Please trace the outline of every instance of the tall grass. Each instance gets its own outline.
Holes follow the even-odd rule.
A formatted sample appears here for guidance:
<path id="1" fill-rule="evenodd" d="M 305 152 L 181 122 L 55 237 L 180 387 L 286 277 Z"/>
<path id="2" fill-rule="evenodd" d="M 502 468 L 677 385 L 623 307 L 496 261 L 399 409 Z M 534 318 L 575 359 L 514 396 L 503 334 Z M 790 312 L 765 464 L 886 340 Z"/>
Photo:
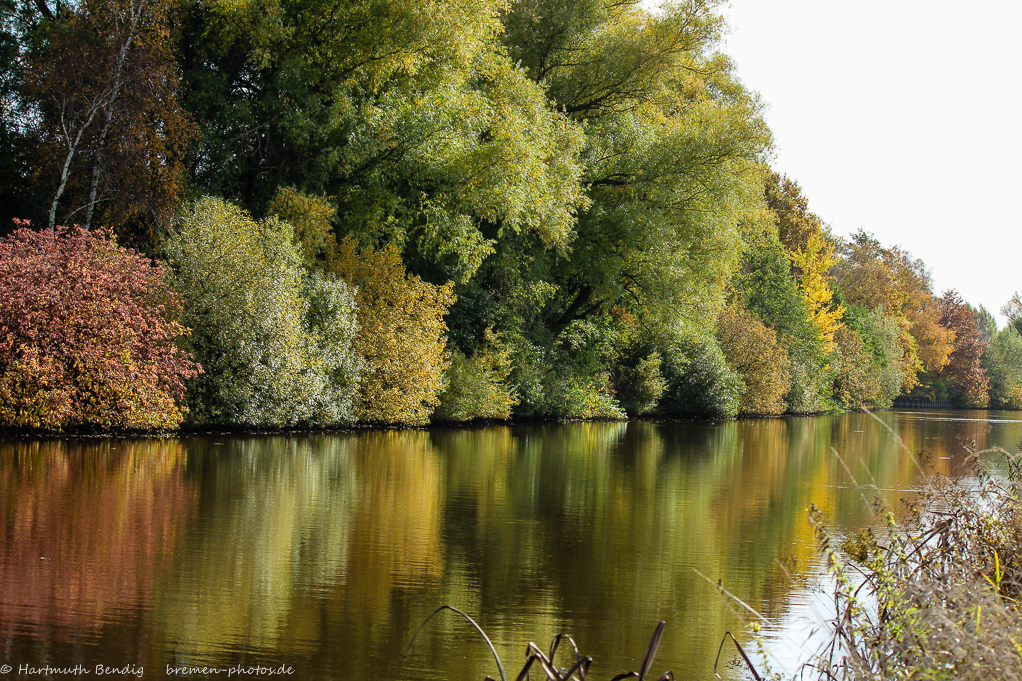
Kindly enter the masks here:
<path id="1" fill-rule="evenodd" d="M 981 679 L 985 681 L 1022 679 L 1022 618 L 1018 609 L 1022 591 L 1022 503 L 1017 495 L 1022 459 L 1003 450 L 970 451 L 966 476 L 954 478 L 933 474 L 915 502 L 904 502 L 907 519 L 899 523 L 890 507 L 876 494 L 871 502 L 877 521 L 876 529 L 866 529 L 837 547 L 818 508 L 811 508 L 810 517 L 835 582 L 833 619 L 828 623 L 828 642 L 795 676 L 840 681 L 903 679 Z M 995 474 L 984 456 L 999 455 L 1007 474 Z"/>

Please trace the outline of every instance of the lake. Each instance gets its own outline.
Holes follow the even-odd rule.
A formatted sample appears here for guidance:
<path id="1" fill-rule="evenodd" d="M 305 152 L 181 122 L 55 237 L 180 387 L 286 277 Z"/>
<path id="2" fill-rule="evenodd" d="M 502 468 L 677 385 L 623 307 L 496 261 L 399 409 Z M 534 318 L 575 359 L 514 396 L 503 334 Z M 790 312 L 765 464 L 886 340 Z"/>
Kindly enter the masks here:
<path id="1" fill-rule="evenodd" d="M 594 660 L 589 677 L 602 680 L 637 668 L 657 621 L 668 622 L 652 678 L 671 668 L 679 679 L 710 679 L 718 644 L 727 629 L 748 642 L 748 617 L 716 591 L 716 581 L 768 618 L 767 634 L 782 666 L 794 658 L 781 639 L 806 636 L 811 603 L 824 583 L 806 508 L 815 502 L 839 536 L 872 521 L 858 485 L 875 485 L 893 507 L 912 495 L 927 468 L 950 474 L 963 465 L 966 443 L 1015 449 L 1022 440 L 1022 412 L 914 411 L 710 422 L 534 424 L 472 428 L 261 436 L 226 435 L 162 439 L 0 440 L 0 661 L 16 679 L 20 666 L 94 669 L 103 664 L 112 678 L 167 678 L 183 667 L 214 667 L 222 671 L 189 678 L 259 678 L 230 668 L 292 668 L 291 679 L 481 680 L 498 672 L 484 641 L 462 620 L 446 612 L 433 619 L 406 660 L 400 656 L 419 623 L 437 606 L 450 603 L 476 618 L 495 643 L 510 680 L 519 672 L 529 640 L 546 649 L 554 633 L 569 633 Z M 733 666 L 721 676 L 743 677 Z M 910 453 L 927 450 L 922 464 Z M 71 678 L 58 673 L 34 678 Z"/>

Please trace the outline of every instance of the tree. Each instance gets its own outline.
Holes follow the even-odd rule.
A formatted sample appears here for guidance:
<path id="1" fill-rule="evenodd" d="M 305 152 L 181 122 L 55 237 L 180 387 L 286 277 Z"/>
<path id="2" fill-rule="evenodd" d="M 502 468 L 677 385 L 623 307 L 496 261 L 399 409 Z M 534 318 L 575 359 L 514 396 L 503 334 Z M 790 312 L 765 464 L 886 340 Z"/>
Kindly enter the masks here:
<path id="1" fill-rule="evenodd" d="M 0 231 L 6 232 L 13 228 L 13 218 L 35 217 L 32 205 L 37 201 L 36 193 L 29 180 L 35 163 L 36 146 L 28 133 L 27 117 L 20 93 L 23 86 L 24 18 L 14 0 L 0 0 Z"/>
<path id="2" fill-rule="evenodd" d="M 991 408 L 1017 410 L 1022 409 L 1022 338 L 1014 326 L 1010 324 L 1003 329 L 996 330 L 996 325 L 989 345 L 982 358 L 982 365 L 990 383 L 989 395 Z"/>
<path id="3" fill-rule="evenodd" d="M 36 46 L 26 61 L 24 95 L 38 113 L 37 134 L 44 152 L 41 157 L 50 161 L 36 172 L 48 189 L 47 218 L 50 228 L 60 219 L 79 222 L 87 228 L 97 220 L 150 243 L 152 227 L 167 224 L 181 197 L 182 155 L 193 129 L 177 103 L 178 73 L 170 47 L 169 22 L 171 0 L 89 0 L 79 5 L 65 6 L 54 14 L 43 1 L 37 3 L 44 15 L 37 29 Z"/>
<path id="4" fill-rule="evenodd" d="M 545 312 L 544 324 L 556 335 L 573 321 L 601 315 L 618 305 L 642 318 L 655 317 L 667 324 L 711 324 L 723 302 L 724 284 L 738 266 L 742 243 L 737 224 L 761 202 L 761 157 L 771 140 L 759 113 L 759 102 L 735 79 L 730 61 L 714 52 L 723 26 L 710 1 L 665 4 L 663 12 L 649 14 L 634 3 L 591 0 L 566 5 L 555 0 L 521 0 L 504 17 L 509 52 L 572 120 L 584 123 L 583 178 L 591 205 L 580 212 L 571 253 L 552 261 L 547 280 L 558 287 Z"/>
<path id="5" fill-rule="evenodd" d="M 954 345 L 947 364 L 939 371 L 939 377 L 950 382 L 950 391 L 954 400 L 961 405 L 977 408 L 986 407 L 989 401 L 989 393 L 990 383 L 982 365 L 982 357 L 989 343 L 982 341 L 982 334 L 978 326 L 976 315 L 962 299 L 957 291 L 949 290 L 940 298 L 941 325 L 954 333 Z"/>
<path id="6" fill-rule="evenodd" d="M 246 4 L 186 1 L 179 41 L 189 93 L 185 105 L 203 124 L 203 142 L 193 167 L 194 180 L 208 192 L 228 195 L 259 215 L 280 186 L 290 186 L 306 194 L 325 196 L 338 208 L 337 236 L 354 235 L 362 245 L 377 249 L 395 243 L 414 272 L 435 281 L 471 278 L 501 233 L 532 233 L 547 247 L 564 248 L 571 240 L 574 211 L 584 203 L 577 159 L 581 133 L 507 57 L 498 41 L 503 3 L 492 0 L 311 0 Z"/>
<path id="7" fill-rule="evenodd" d="M 185 301 L 184 322 L 194 329 L 188 344 L 206 370 L 189 384 L 190 421 L 197 423 L 225 423 L 255 426 L 311 424 L 344 424 L 356 421 L 356 394 L 362 362 L 353 345 L 356 332 L 354 292 L 341 280 L 318 273 L 308 274 L 290 225 L 272 217 L 259 223 L 239 207 L 209 196 L 189 205 L 177 218 L 164 250 L 171 273 L 171 283 Z"/>
<path id="8" fill-rule="evenodd" d="M 435 286 L 407 273 L 396 245 L 378 250 L 366 247 L 359 249 L 353 239 L 342 240 L 333 268 L 356 292 L 358 328 L 353 347 L 367 361 L 358 392 L 360 420 L 379 423 L 421 425 L 427 423 L 432 412 L 440 403 L 439 395 L 444 390 L 444 376 L 450 358 L 444 347 L 446 342 L 444 316 L 454 300 L 451 284 Z"/>
<path id="9" fill-rule="evenodd" d="M 176 343 L 188 331 L 177 322 L 182 302 L 165 287 L 163 267 L 119 245 L 106 233 L 73 229 L 34 231 L 24 226 L 0 241 L 0 421 L 4 426 L 55 429 L 78 427 L 161 429 L 179 426 L 185 411 L 179 403 L 184 394 L 185 381 L 195 377 L 200 367 Z"/>
<path id="10" fill-rule="evenodd" d="M 717 328 L 717 338 L 730 367 L 741 375 L 745 386 L 741 399 L 740 413 L 769 415 L 783 413 L 786 408 L 784 397 L 791 385 L 790 366 L 787 354 L 779 344 L 776 333 L 754 317 L 751 313 L 739 307 L 727 307 L 719 316 Z"/>
<path id="11" fill-rule="evenodd" d="M 870 235 L 863 231 L 853 235 L 853 241 L 843 245 L 841 257 L 834 270 L 838 284 L 846 300 L 870 310 L 878 309 L 897 320 L 902 328 L 902 340 L 904 371 L 904 389 L 909 390 L 917 383 L 916 374 L 921 371 L 939 372 L 947 363 L 954 343 L 954 331 L 940 325 L 940 309 L 938 299 L 933 295 L 931 279 L 924 263 L 899 247 L 885 249 Z"/>

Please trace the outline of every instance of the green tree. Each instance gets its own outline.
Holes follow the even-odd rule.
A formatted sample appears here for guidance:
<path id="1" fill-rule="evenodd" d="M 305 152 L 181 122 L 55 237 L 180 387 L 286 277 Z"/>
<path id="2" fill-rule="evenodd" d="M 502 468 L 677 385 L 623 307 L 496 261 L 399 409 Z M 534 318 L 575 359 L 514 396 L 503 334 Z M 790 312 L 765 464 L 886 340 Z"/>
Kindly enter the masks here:
<path id="1" fill-rule="evenodd" d="M 546 325 L 556 334 L 575 320 L 606 313 L 615 305 L 671 323 L 711 322 L 722 301 L 723 285 L 738 263 L 741 240 L 736 224 L 761 201 L 760 159 L 769 144 L 769 134 L 759 115 L 759 103 L 733 76 L 731 63 L 714 51 L 723 25 L 712 3 L 699 1 L 664 5 L 663 11 L 652 15 L 631 2 L 588 0 L 568 5 L 552 0 L 526 0 L 514 3 L 504 19 L 509 52 L 573 120 L 584 122 L 586 135 L 581 157 L 590 206 L 580 213 L 570 256 L 557 260 L 549 276 L 558 288 L 546 311 Z"/>
<path id="2" fill-rule="evenodd" d="M 977 326 L 982 334 L 981 339 L 987 339 L 988 343 L 981 360 L 983 369 L 989 380 L 989 406 L 993 409 L 1022 409 L 1022 336 L 1018 331 L 1017 324 L 1018 318 L 1013 311 L 1018 308 L 1013 305 L 1019 297 L 1016 293 L 1012 299 L 1002 310 L 1008 317 L 1009 322 L 1004 329 L 998 329 L 996 321 L 992 314 L 981 306 L 977 314 Z"/>
<path id="3" fill-rule="evenodd" d="M 189 420 L 195 423 L 229 423 L 255 426 L 352 423 L 356 417 L 355 397 L 363 360 L 352 348 L 356 332 L 354 293 L 344 282 L 322 274 L 307 275 L 291 226 L 273 217 L 259 223 L 239 207 L 208 196 L 190 205 L 179 215 L 164 249 L 173 287 L 185 299 L 184 323 L 194 330 L 188 344 L 206 371 L 191 382 L 188 394 Z"/>
<path id="4" fill-rule="evenodd" d="M 546 247 L 565 248 L 570 241 L 575 210 L 584 204 L 576 155 L 580 142 L 580 130 L 549 104 L 541 89 L 508 59 L 498 41 L 502 3 L 492 0 L 304 0 L 293 4 L 276 1 L 244 3 L 186 1 L 179 40 L 188 92 L 185 105 L 203 124 L 203 142 L 192 173 L 206 191 L 228 195 L 260 214 L 280 185 L 327 197 L 337 206 L 337 235 L 355 235 L 361 245 L 379 248 L 395 243 L 414 272 L 437 281 L 468 279 L 493 248 L 493 242 L 503 232 L 534 234 Z"/>

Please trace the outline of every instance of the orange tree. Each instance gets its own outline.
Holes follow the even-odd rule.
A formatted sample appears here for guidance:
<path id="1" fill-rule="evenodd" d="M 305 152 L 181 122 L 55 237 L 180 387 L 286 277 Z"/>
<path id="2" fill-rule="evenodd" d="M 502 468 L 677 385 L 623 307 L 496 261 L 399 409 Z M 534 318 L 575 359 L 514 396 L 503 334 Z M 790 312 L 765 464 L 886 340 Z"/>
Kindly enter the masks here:
<path id="1" fill-rule="evenodd" d="M 196 375 L 200 368 L 175 342 L 188 331 L 174 320 L 182 304 L 165 286 L 163 267 L 130 250 L 119 247 L 107 233 L 71 228 L 35 231 L 22 227 L 0 241 L 0 425 L 8 427 L 47 428 L 82 427 L 160 429 L 179 425 L 184 412 L 178 402 L 184 395 L 184 381 Z"/>

